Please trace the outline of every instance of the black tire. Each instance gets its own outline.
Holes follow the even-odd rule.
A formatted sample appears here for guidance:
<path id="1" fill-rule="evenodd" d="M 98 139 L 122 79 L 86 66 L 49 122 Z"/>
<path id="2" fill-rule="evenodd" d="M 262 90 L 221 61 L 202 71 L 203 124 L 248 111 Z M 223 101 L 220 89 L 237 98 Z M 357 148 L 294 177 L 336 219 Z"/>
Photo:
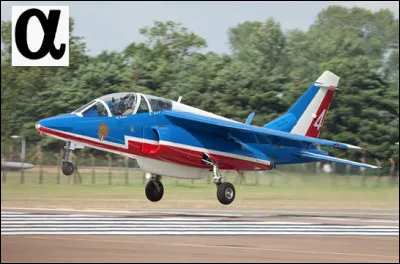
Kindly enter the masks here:
<path id="1" fill-rule="evenodd" d="M 73 174 L 75 169 L 73 164 L 70 162 L 63 162 L 62 167 L 62 171 L 64 175 L 69 176 Z"/>
<path id="2" fill-rule="evenodd" d="M 235 197 L 235 190 L 234 185 L 228 182 L 224 182 L 217 186 L 217 197 L 220 203 L 226 205 L 232 203 Z"/>
<path id="3" fill-rule="evenodd" d="M 145 191 L 147 199 L 153 202 L 156 202 L 162 199 L 164 191 L 164 190 L 163 186 L 161 182 L 157 182 L 158 186 L 159 186 L 159 190 L 158 191 L 155 184 L 153 181 L 149 181 L 146 186 Z"/>

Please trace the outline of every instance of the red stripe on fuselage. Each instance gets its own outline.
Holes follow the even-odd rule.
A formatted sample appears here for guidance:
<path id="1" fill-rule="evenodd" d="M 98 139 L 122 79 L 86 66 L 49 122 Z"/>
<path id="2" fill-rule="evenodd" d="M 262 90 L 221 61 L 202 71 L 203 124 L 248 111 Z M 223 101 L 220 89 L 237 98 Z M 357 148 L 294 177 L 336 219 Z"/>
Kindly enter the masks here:
<path id="1" fill-rule="evenodd" d="M 316 114 L 316 116 L 311 123 L 310 126 L 307 131 L 306 136 L 312 137 L 314 138 L 318 138 L 323 124 L 327 114 L 335 92 L 335 90 L 328 90 L 326 93 L 324 98 Z M 322 118 L 321 125 L 319 128 L 315 125 L 323 111 L 326 110 L 323 117 Z"/>
<path id="2" fill-rule="evenodd" d="M 104 149 L 153 159 L 176 163 L 183 165 L 201 168 L 210 168 L 210 167 L 201 162 L 203 152 L 180 147 L 165 145 L 161 144 L 159 145 L 128 140 L 128 148 L 119 147 L 89 139 L 61 132 L 41 126 L 37 129 L 43 133 L 60 137 L 67 140 L 71 140 L 83 143 Z M 223 170 L 235 170 L 244 171 L 265 170 L 269 170 L 270 166 L 265 164 L 226 156 L 212 153 L 218 159 L 219 163 L 219 168 Z M 157 152 L 152 153 L 145 151 L 148 149 L 154 149 L 159 147 Z"/>

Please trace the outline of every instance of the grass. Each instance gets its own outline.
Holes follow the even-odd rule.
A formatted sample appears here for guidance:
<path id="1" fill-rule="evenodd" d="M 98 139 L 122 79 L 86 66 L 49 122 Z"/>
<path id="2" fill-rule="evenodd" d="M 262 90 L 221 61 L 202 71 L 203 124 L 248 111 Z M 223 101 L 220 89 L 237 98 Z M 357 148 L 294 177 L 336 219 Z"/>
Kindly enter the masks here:
<path id="1" fill-rule="evenodd" d="M 139 171 L 130 171 L 128 175 L 128 185 L 125 185 L 125 175 L 123 171 L 114 171 L 112 175 L 112 185 L 108 185 L 108 173 L 97 171 L 95 175 L 96 183 L 92 185 L 92 172 L 82 170 L 82 184 L 74 184 L 73 176 L 69 177 L 60 174 L 61 183 L 57 185 L 57 173 L 47 171 L 43 175 L 43 184 L 39 184 L 39 173 L 34 171 L 25 171 L 25 184 L 19 184 L 20 173 L 6 172 L 6 183 L 1 184 L 1 207 L 53 207 L 85 209 L 161 209 L 184 208 L 211 208 L 219 210 L 225 208 L 247 209 L 258 208 L 268 209 L 275 208 L 351 208 L 358 209 L 362 208 L 395 209 L 399 207 L 399 186 L 391 187 L 387 177 L 383 177 L 377 186 L 377 177 L 367 177 L 363 186 L 361 177 L 357 176 L 350 177 L 319 175 L 308 176 L 299 174 L 274 173 L 270 172 L 261 174 L 253 173 L 246 174 L 246 184 L 242 185 L 235 183 L 237 174 L 227 174 L 224 180 L 235 184 L 236 192 L 235 202 L 228 206 L 220 205 L 216 198 L 216 188 L 212 183 L 208 184 L 208 179 L 194 180 L 178 180 L 166 177 L 162 179 L 165 189 L 163 200 L 157 203 L 149 202 L 144 195 L 143 173 Z"/>

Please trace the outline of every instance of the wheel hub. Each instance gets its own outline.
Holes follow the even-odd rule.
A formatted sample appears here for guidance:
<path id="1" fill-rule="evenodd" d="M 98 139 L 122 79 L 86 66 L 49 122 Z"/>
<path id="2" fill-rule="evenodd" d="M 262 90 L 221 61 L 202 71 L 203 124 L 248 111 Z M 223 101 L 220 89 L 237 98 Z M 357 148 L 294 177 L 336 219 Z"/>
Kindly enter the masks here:
<path id="1" fill-rule="evenodd" d="M 234 193 L 232 189 L 231 188 L 227 188 L 225 191 L 225 197 L 230 200 L 231 199 L 232 199 Z"/>

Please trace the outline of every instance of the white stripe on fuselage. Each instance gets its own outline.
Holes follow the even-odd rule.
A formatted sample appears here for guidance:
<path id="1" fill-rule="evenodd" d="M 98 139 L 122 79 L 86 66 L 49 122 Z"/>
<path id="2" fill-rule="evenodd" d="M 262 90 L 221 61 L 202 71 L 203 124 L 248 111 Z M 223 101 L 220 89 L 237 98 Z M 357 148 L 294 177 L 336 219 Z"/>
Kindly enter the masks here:
<path id="1" fill-rule="evenodd" d="M 318 92 L 317 93 L 300 118 L 297 123 L 293 128 L 290 133 L 305 136 L 313 120 L 314 116 L 317 112 L 328 90 L 328 89 L 323 88 L 319 88 Z"/>
<path id="2" fill-rule="evenodd" d="M 96 138 L 86 136 L 67 132 L 62 131 L 48 128 L 45 128 L 53 131 L 88 140 L 107 145 L 122 148 L 128 150 L 129 146 L 129 141 L 131 141 L 149 144 L 156 145 L 162 144 L 164 145 L 182 148 L 190 150 L 202 152 L 234 158 L 248 161 L 258 163 L 265 165 L 270 165 L 270 161 L 254 158 L 249 157 L 247 156 L 218 151 L 204 148 L 196 147 L 190 145 L 182 144 L 166 141 L 161 140 L 160 142 L 154 140 L 150 140 L 136 137 L 128 136 L 124 135 L 125 144 L 121 144 L 104 140 L 102 141 Z M 100 149 L 119 154 L 126 155 L 136 159 L 138 155 L 135 155 L 123 152 L 112 150 L 102 147 L 95 146 L 91 146 L 91 147 Z M 54 137 L 63 140 L 67 139 L 57 136 L 50 134 Z M 88 143 L 83 143 L 86 145 Z"/>

